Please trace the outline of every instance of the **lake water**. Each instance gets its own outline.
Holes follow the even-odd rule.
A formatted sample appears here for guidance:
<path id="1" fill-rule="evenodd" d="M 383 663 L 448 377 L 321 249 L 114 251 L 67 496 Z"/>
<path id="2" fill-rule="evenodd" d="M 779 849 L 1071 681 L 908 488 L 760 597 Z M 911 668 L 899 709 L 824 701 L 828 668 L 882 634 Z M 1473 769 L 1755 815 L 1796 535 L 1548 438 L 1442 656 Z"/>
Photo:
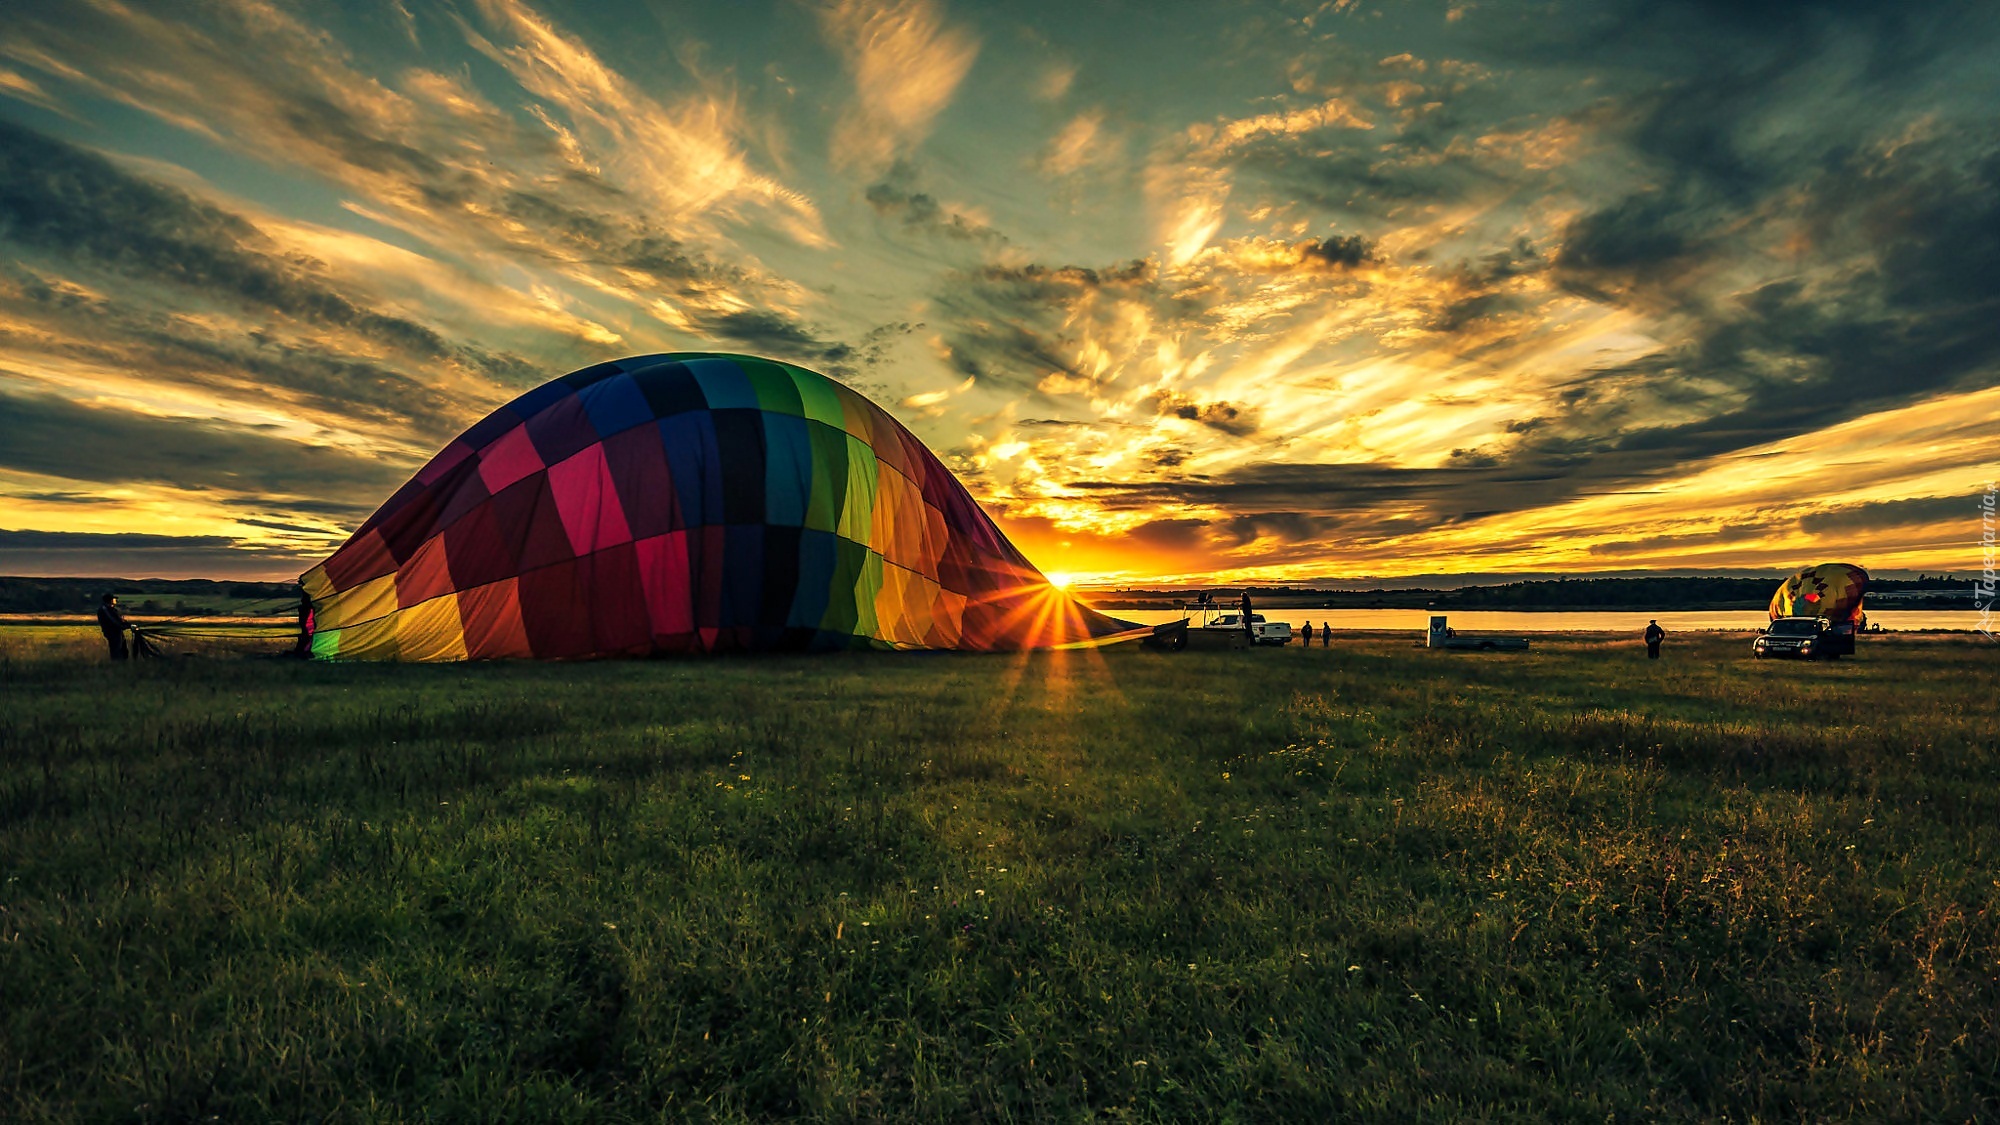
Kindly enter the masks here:
<path id="1" fill-rule="evenodd" d="M 1525 612 L 1516 611 L 1445 610 L 1451 628 L 1461 632 L 1522 633 L 1585 632 L 1639 634 L 1654 618 L 1669 632 L 1714 631 L 1758 632 L 1768 620 L 1766 612 L 1749 610 L 1660 612 L 1628 611 Z M 1255 610 L 1271 621 L 1288 621 L 1297 632 L 1309 619 L 1317 629 L 1330 621 L 1336 632 L 1359 630 L 1408 631 L 1412 636 L 1426 632 L 1432 611 L 1420 609 L 1362 609 L 1260 608 Z M 1867 621 L 1889 631 L 1946 629 L 1970 631 L 1979 627 L 1980 613 L 1972 610 L 1886 610 L 1868 612 Z M 1188 614 L 1178 610 L 1106 610 L 1113 617 L 1148 625 L 1175 621 Z"/>

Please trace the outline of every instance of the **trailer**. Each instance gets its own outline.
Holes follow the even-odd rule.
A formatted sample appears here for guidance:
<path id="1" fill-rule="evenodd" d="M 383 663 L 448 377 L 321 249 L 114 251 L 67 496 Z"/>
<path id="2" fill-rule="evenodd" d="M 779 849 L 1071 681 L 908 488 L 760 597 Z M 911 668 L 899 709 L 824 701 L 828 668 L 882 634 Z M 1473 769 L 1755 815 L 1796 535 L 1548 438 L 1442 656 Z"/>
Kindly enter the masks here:
<path id="1" fill-rule="evenodd" d="M 1528 651 L 1530 647 L 1529 638 L 1516 636 L 1452 636 L 1443 647 L 1449 650 L 1505 651 Z"/>
<path id="2" fill-rule="evenodd" d="M 1527 651 L 1531 647 L 1528 638 L 1515 636 L 1462 635 L 1448 626 L 1448 618 L 1443 615 L 1431 615 L 1425 647 L 1436 649 L 1471 651 Z"/>

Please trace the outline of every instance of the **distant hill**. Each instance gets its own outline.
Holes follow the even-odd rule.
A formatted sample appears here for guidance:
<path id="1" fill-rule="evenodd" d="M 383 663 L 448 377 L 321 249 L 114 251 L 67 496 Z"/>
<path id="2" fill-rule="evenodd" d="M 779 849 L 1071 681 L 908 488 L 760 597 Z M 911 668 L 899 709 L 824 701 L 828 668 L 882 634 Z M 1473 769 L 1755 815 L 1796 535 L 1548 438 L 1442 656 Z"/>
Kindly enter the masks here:
<path id="1" fill-rule="evenodd" d="M 291 612 L 299 593 L 292 583 L 231 581 L 199 579 L 177 580 L 157 579 L 0 577 L 0 613 L 93 614 L 103 594 L 115 593 L 126 612 L 137 614 L 171 614 L 176 616 L 281 615 Z"/>

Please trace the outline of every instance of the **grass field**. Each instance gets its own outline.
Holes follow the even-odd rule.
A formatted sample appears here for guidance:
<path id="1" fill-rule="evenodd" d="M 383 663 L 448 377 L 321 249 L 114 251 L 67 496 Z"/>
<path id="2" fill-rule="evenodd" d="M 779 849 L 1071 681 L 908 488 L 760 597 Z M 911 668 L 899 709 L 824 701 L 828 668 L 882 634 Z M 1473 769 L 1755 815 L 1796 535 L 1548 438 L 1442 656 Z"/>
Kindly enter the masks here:
<path id="1" fill-rule="evenodd" d="M 1012 658 L 876 654 L 699 662 L 379 667 L 210 658 L 102 666 L 90 642 L 22 632 L 0 647 L 0 1118 L 149 1120 L 922 1119 L 940 1120 L 1975 1119 L 2000 1116 L 2000 660 L 1973 639 L 1867 638 L 1861 658 L 1828 666 L 1752 662 L 1743 638 L 1676 638 L 1656 665 L 1628 642 L 1544 641 L 1521 657 L 1428 653 L 1400 639 L 1343 639 L 1332 649 L 1167 654 L 1131 649 Z"/>

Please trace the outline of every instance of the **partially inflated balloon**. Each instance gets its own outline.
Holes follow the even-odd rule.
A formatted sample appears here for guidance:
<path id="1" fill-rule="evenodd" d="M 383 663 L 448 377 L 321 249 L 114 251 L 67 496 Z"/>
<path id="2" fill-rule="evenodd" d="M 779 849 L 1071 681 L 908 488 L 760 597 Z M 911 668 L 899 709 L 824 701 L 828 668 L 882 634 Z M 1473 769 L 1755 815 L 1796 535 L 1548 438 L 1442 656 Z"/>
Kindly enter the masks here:
<path id="1" fill-rule="evenodd" d="M 301 578 L 314 610 L 313 655 L 323 658 L 435 661 L 498 658 L 570 658 L 729 651 L 879 647 L 991 651 L 1084 645 L 1151 633 L 1080 606 L 1048 582 L 1004 536 L 939 460 L 885 412 L 842 384 L 797 366 L 744 356 L 683 353 L 625 359 L 580 370 L 529 392 L 484 419 L 446 447 L 330 557 Z"/>
<path id="2" fill-rule="evenodd" d="M 1867 572 L 1861 567 L 1849 564 L 1826 563 L 1804 568 L 1783 582 L 1773 597 L 1769 609 L 1771 620 L 1789 616 L 1822 617 L 1835 624 L 1860 624 L 1863 617 L 1863 599 L 1869 580 Z"/>

